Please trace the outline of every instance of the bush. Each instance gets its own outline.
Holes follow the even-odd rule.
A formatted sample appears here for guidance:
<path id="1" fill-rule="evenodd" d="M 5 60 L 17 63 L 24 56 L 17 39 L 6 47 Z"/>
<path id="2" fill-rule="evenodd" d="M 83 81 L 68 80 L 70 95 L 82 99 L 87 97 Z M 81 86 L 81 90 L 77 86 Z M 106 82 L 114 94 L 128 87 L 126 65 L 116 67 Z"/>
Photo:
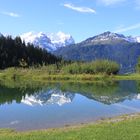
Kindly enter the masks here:
<path id="1" fill-rule="evenodd" d="M 139 56 L 138 61 L 136 67 L 136 72 L 139 73 L 140 73 L 140 58 Z"/>
<path id="2" fill-rule="evenodd" d="M 119 65 L 115 62 L 107 60 L 96 60 L 96 61 L 81 63 L 83 62 L 77 62 L 64 66 L 63 66 L 62 70 L 64 73 L 77 74 L 81 74 L 85 73 L 86 74 L 100 74 L 100 73 L 109 75 L 113 74 L 117 74 L 119 70 Z"/>

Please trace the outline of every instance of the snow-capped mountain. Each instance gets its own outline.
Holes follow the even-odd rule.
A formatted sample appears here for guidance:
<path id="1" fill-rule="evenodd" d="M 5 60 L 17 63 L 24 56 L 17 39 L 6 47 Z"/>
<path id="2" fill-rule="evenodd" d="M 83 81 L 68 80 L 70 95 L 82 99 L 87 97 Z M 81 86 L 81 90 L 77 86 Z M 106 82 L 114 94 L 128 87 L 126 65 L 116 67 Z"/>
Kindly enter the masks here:
<path id="1" fill-rule="evenodd" d="M 54 33 L 48 34 L 48 36 L 53 44 L 55 44 L 53 45 L 57 47 L 55 48 L 58 48 L 64 46 L 64 47 L 72 44 L 75 44 L 75 42 L 72 36 L 68 34 L 64 34 L 63 32 L 59 32 L 55 34 Z"/>
<path id="2" fill-rule="evenodd" d="M 24 40 L 26 44 L 27 43 L 31 43 L 35 45 L 48 50 L 49 51 L 53 51 L 58 49 L 58 48 L 67 46 L 75 43 L 74 40 L 71 35 L 67 34 L 62 33 L 64 32 L 59 32 L 56 34 L 52 33 L 48 34 L 46 34 L 42 32 L 37 33 L 31 32 L 27 32 L 29 33 L 26 33 L 22 35 L 21 36 L 22 40 Z"/>
<path id="3" fill-rule="evenodd" d="M 103 33 L 89 38 L 79 43 L 66 47 L 61 48 L 55 51 L 54 54 L 61 57 L 66 60 L 81 61 L 93 61 L 97 59 L 103 59 L 112 60 L 120 64 L 120 73 L 128 73 L 133 72 L 135 71 L 135 67 L 137 63 L 138 58 L 140 54 L 140 43 L 137 43 L 140 41 L 140 37 L 137 37 L 125 36 L 121 34 L 113 33 L 108 31 Z"/>
<path id="4" fill-rule="evenodd" d="M 62 92 L 61 90 L 57 89 L 52 89 L 47 91 L 43 91 L 39 94 L 35 94 L 30 96 L 28 95 L 27 95 L 23 98 L 21 102 L 27 105 L 31 106 L 40 105 L 40 106 L 47 105 L 56 104 L 60 106 L 64 104 L 72 102 L 73 99 L 75 95 L 69 92 Z"/>
<path id="5" fill-rule="evenodd" d="M 140 36 L 137 36 L 136 38 L 135 36 L 136 42 L 140 43 Z"/>
<path id="6" fill-rule="evenodd" d="M 105 32 L 101 34 L 95 36 L 84 41 L 85 44 L 85 42 L 88 43 L 96 43 L 94 44 L 101 43 L 105 43 L 109 42 L 109 43 L 113 41 L 126 41 L 132 43 L 136 42 L 140 42 L 140 37 L 125 36 L 122 34 L 113 33 L 108 31 L 106 32 Z"/>
<path id="7" fill-rule="evenodd" d="M 51 41 L 47 36 L 46 34 L 42 32 L 37 33 L 31 32 L 27 32 L 29 33 L 26 33 L 22 35 L 21 34 L 21 39 L 25 41 L 25 43 L 31 43 L 35 45 L 35 46 L 39 46 L 40 47 L 49 50 L 47 51 L 52 51 L 53 49 L 53 45 Z"/>
<path id="8" fill-rule="evenodd" d="M 0 37 L 4 35 L 0 33 Z"/>

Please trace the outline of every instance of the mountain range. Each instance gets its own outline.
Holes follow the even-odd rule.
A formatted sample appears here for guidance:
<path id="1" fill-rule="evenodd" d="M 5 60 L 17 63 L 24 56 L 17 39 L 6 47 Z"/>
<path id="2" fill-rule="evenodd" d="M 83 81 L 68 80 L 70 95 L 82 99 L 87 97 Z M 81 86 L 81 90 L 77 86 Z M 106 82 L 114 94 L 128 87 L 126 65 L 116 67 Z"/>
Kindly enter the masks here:
<path id="1" fill-rule="evenodd" d="M 139 56 L 140 56 L 140 37 L 134 37 L 128 36 L 128 37 L 121 34 L 113 33 L 112 33 L 108 31 L 96 36 L 92 37 L 89 38 L 79 43 L 75 44 L 69 46 L 64 48 L 65 47 L 60 48 L 53 53 L 58 56 L 62 56 L 64 59 L 69 60 L 86 61 L 90 61 L 98 59 L 106 59 L 110 60 L 115 61 L 119 64 L 120 64 L 120 73 L 126 73 L 133 72 L 135 71 L 135 67 Z"/>
<path id="2" fill-rule="evenodd" d="M 56 51 L 58 49 L 62 47 L 64 47 L 75 44 L 75 42 L 73 38 L 70 34 L 66 34 L 62 32 L 54 33 L 48 33 L 48 34 L 41 32 L 36 33 L 34 32 L 28 32 L 21 35 L 20 35 L 22 39 L 23 40 L 27 43 L 31 43 L 42 48 L 47 49 L 47 50 L 53 52 L 51 51 Z M 140 43 L 140 37 L 125 36 L 121 34 L 113 33 L 112 33 L 108 31 L 98 35 L 97 35 L 93 37 L 89 38 L 84 41 L 80 42 L 86 44 L 84 43 L 90 44 L 88 43 L 97 44 L 103 44 L 108 43 L 114 40 L 119 40 L 126 41 L 132 43 L 136 42 Z"/>
<path id="3" fill-rule="evenodd" d="M 89 38 L 79 43 L 76 43 L 71 35 L 63 33 L 64 32 L 52 33 L 48 34 L 41 32 L 36 33 L 34 32 L 30 32 L 20 35 L 21 39 L 25 41 L 25 43 L 31 43 L 44 49 L 58 56 L 60 56 L 67 60 L 86 61 L 90 61 L 98 59 L 106 59 L 116 61 L 119 65 L 120 63 L 120 73 L 125 73 L 134 72 L 136 64 L 140 55 L 140 37 L 125 36 L 122 34 L 113 33 L 108 31 L 103 33 Z"/>
<path id="4" fill-rule="evenodd" d="M 36 46 L 38 46 L 49 51 L 50 52 L 54 51 L 61 47 L 69 46 L 70 45 L 75 44 L 75 42 L 72 36 L 68 34 L 62 33 L 64 32 L 53 33 L 48 34 L 41 32 L 37 33 L 33 32 L 27 32 L 29 33 L 25 33 L 20 36 L 22 40 L 24 40 L 26 44 L 29 43 L 31 43 L 35 45 Z"/>
<path id="5" fill-rule="evenodd" d="M 84 41 L 82 42 L 86 43 L 90 43 L 88 42 L 92 43 L 91 42 L 95 44 L 97 44 L 102 43 L 100 44 L 110 43 L 110 42 L 115 40 L 116 41 L 126 41 L 132 43 L 136 42 L 140 43 L 140 37 L 125 36 L 122 34 L 113 33 L 109 31 L 108 31 L 106 32 L 105 32 L 101 34 L 97 35 L 87 39 Z"/>

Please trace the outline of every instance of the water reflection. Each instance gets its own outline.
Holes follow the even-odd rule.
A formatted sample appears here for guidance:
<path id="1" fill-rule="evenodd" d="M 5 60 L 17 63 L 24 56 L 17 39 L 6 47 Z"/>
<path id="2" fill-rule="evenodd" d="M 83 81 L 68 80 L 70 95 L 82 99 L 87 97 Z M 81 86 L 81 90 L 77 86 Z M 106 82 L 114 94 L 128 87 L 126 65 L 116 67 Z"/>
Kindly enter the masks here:
<path id="1" fill-rule="evenodd" d="M 72 101 L 74 98 L 75 94 L 68 92 L 63 92 L 60 90 L 56 88 L 48 90 L 43 90 L 38 93 L 36 93 L 30 96 L 31 95 L 26 94 L 26 95 L 21 101 L 21 102 L 31 106 L 39 105 L 44 106 L 42 105 L 58 104 L 60 106 L 64 104 L 72 102 Z"/>
<path id="2" fill-rule="evenodd" d="M 21 100 L 27 95 L 29 96 L 34 94 L 35 93 L 40 91 L 40 87 L 36 87 L 28 86 L 30 87 L 26 86 L 26 87 L 22 85 L 20 86 L 22 87 L 9 87 L 2 85 L 0 85 L 0 105 L 5 104 L 12 104 L 14 100 L 15 101 L 17 102 L 15 103 L 21 103 Z"/>
<path id="3" fill-rule="evenodd" d="M 75 94 L 79 94 L 84 96 L 90 99 L 106 104 L 112 104 L 125 101 L 125 100 L 140 99 L 139 88 L 139 82 L 137 81 L 117 81 L 119 82 L 111 83 L 107 84 L 107 83 L 102 84 L 84 83 L 61 83 L 49 84 L 46 86 L 27 86 L 16 87 L 12 88 L 4 86 L 0 86 L 0 104 L 10 104 L 14 101 L 17 103 L 24 103 L 31 106 L 38 105 L 45 105 L 56 104 L 61 105 L 72 102 L 75 96 Z"/>
<path id="4" fill-rule="evenodd" d="M 4 84 L 0 86 L 0 128 L 11 128 L 19 130 L 29 130 L 63 126 L 69 124 L 81 123 L 93 121 L 100 119 L 124 114 L 140 112 L 140 98 L 139 89 L 140 85 L 138 81 L 117 81 L 119 82 L 99 83 L 59 83 L 43 85 L 44 84 L 31 84 L 33 83 L 27 84 L 28 83 L 22 84 L 18 83 L 10 84 Z"/>

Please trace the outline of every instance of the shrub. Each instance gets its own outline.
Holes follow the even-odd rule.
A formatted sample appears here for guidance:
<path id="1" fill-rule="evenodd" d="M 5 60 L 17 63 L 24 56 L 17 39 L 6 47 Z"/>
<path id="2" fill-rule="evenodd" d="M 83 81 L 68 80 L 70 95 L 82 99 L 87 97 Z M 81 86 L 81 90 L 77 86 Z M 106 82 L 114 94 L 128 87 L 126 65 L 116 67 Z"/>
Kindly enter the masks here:
<path id="1" fill-rule="evenodd" d="M 136 67 L 136 72 L 139 73 L 140 73 L 140 58 L 139 56 L 138 61 Z"/>
<path id="2" fill-rule="evenodd" d="M 63 66 L 62 70 L 64 73 L 77 74 L 84 74 L 82 73 L 89 74 L 98 74 L 100 73 L 109 75 L 112 74 L 117 74 L 119 70 L 119 65 L 115 62 L 108 60 L 95 60 L 97 61 L 88 62 L 82 63 L 84 62 L 77 62 Z"/>

